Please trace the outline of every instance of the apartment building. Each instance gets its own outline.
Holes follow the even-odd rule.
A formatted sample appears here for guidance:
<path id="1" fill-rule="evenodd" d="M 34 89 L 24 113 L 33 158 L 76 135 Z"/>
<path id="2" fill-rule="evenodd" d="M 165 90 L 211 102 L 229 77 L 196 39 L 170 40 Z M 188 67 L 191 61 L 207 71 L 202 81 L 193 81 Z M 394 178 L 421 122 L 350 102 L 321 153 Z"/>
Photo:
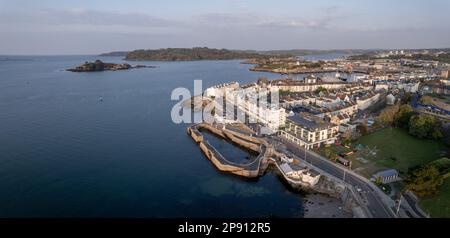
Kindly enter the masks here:
<path id="1" fill-rule="evenodd" d="M 281 131 L 281 136 L 290 141 L 300 146 L 304 147 L 308 150 L 326 145 L 336 143 L 337 135 L 339 128 L 337 125 L 324 121 L 323 119 L 306 114 L 297 114 L 286 118 L 285 130 Z"/>

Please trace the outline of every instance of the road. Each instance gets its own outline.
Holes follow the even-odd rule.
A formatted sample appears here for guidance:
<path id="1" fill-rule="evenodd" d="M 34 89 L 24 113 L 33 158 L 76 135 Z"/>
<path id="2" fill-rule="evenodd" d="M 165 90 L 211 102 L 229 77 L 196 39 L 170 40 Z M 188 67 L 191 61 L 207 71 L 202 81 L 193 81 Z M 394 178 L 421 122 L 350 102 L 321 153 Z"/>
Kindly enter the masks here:
<path id="1" fill-rule="evenodd" d="M 369 185 L 370 181 L 361 178 L 353 174 L 345 168 L 342 167 L 324 158 L 311 153 L 307 151 L 305 160 L 305 150 L 300 147 L 282 139 L 284 145 L 287 150 L 298 157 L 326 172 L 336 177 L 341 179 L 345 182 L 353 186 L 357 190 L 359 194 L 361 199 L 365 204 L 374 218 L 395 218 L 395 215 L 385 202 L 383 202 L 380 194 L 381 190 L 375 191 L 378 188 Z M 281 145 L 276 148 L 282 150 Z"/>
<path id="2" fill-rule="evenodd" d="M 422 214 L 424 213 L 416 207 L 417 203 L 407 192 L 403 197 L 409 205 L 411 208 L 415 213 L 418 218 L 428 218 Z M 414 217 L 413 215 L 412 217 Z"/>

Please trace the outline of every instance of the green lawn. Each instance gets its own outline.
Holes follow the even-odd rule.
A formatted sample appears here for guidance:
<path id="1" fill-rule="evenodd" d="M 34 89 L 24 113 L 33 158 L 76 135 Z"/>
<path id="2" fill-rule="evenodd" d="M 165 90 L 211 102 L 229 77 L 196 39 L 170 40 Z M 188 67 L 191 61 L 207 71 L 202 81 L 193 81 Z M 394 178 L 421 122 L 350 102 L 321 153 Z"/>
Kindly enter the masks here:
<path id="1" fill-rule="evenodd" d="M 446 150 L 446 146 L 442 141 L 424 140 L 418 139 L 408 134 L 408 132 L 402 129 L 394 128 L 388 128 L 363 137 L 362 137 L 353 144 L 354 146 L 361 144 L 370 148 L 377 153 L 373 155 L 368 155 L 364 158 L 374 162 L 380 167 L 393 168 L 404 174 L 408 171 L 408 168 L 426 164 L 441 157 L 442 152 Z"/>
<path id="2" fill-rule="evenodd" d="M 420 201 L 420 205 L 423 210 L 428 213 L 431 214 L 431 217 L 436 218 L 450 218 L 450 179 L 446 179 L 439 192 L 439 194 L 434 197 Z"/>

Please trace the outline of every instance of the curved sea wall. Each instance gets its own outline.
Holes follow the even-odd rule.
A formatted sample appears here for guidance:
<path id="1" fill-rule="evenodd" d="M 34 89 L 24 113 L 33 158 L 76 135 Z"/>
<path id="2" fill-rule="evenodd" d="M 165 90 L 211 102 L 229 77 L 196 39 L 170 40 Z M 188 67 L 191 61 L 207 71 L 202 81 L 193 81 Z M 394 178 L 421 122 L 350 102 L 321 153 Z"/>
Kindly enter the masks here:
<path id="1" fill-rule="evenodd" d="M 366 211 L 367 209 L 357 196 L 355 191 L 337 178 L 328 174 L 323 171 L 316 169 L 320 177 L 314 184 L 309 183 L 308 180 L 294 179 L 285 174 L 278 163 L 276 158 L 280 158 L 282 154 L 278 153 L 272 146 L 262 139 L 238 133 L 224 128 L 220 129 L 214 126 L 206 124 L 200 124 L 189 127 L 187 130 L 188 133 L 199 146 L 201 150 L 205 155 L 219 171 L 225 172 L 244 177 L 251 178 L 256 178 L 264 174 L 269 165 L 275 166 L 281 174 L 285 181 L 294 188 L 303 190 L 316 192 L 339 198 L 342 202 L 345 209 L 353 212 L 356 217 L 370 217 L 370 212 Z M 237 164 L 229 161 L 216 150 L 209 142 L 205 140 L 200 130 L 206 130 L 224 139 L 229 140 L 242 147 L 259 153 L 258 157 L 248 164 Z"/>
<path id="2" fill-rule="evenodd" d="M 197 126 L 189 127 L 188 132 L 194 140 L 194 141 L 198 143 L 200 148 L 205 155 L 214 165 L 217 169 L 223 172 L 228 172 L 237 175 L 250 178 L 255 178 L 265 171 L 265 168 L 267 168 L 267 160 L 263 159 L 265 158 L 263 154 L 260 154 L 255 160 L 248 164 L 237 164 L 229 161 L 216 150 L 209 142 L 205 141 L 198 129 L 199 128 L 205 129 L 221 137 L 229 139 L 240 146 L 247 149 L 260 153 L 264 146 L 254 144 L 238 138 L 231 133 L 225 135 L 224 131 L 208 125 Z"/>
<path id="3" fill-rule="evenodd" d="M 253 170 L 229 163 L 225 158 L 219 154 L 215 153 L 215 151 L 209 143 L 202 142 L 199 144 L 200 148 L 209 160 L 214 164 L 217 169 L 223 172 L 229 172 L 233 174 L 245 177 L 251 178 L 255 178 L 259 176 L 259 166 L 258 166 Z M 258 157 L 257 162 L 258 160 L 258 165 L 261 160 Z"/>

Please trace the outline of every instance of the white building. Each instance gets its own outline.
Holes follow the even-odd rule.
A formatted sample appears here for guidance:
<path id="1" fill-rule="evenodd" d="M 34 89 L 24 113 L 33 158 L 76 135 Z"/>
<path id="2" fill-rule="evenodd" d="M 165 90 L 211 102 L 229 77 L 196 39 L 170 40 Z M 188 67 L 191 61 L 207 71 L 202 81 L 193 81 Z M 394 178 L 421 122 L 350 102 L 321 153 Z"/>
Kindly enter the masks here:
<path id="1" fill-rule="evenodd" d="M 306 84 L 313 84 L 317 83 L 317 77 L 313 75 L 310 75 L 306 77 L 305 76 L 304 80 Z"/>
<path id="2" fill-rule="evenodd" d="M 280 107 L 278 102 L 271 103 L 267 102 L 268 96 L 269 91 L 259 92 L 256 87 L 251 87 L 241 90 L 237 90 L 230 92 L 227 96 L 227 103 L 237 106 L 240 111 L 244 113 L 249 117 L 251 122 L 259 123 L 275 132 L 285 125 L 286 116 L 286 112 L 284 108 Z"/>
<path id="3" fill-rule="evenodd" d="M 320 88 L 324 88 L 328 90 L 339 89 L 344 88 L 350 85 L 350 83 L 342 82 L 334 82 L 326 83 L 322 82 L 310 83 L 305 83 L 305 81 L 284 79 L 282 80 L 274 80 L 269 86 L 269 90 L 273 91 L 277 91 L 282 90 L 280 91 L 299 92 L 313 92 L 318 89 Z M 312 77 L 309 81 L 312 82 L 318 79 L 312 79 Z M 306 82 L 308 80 L 305 78 Z"/>
<path id="4" fill-rule="evenodd" d="M 395 95 L 394 97 L 392 94 L 390 94 L 386 96 L 386 104 L 389 105 L 394 105 L 396 101 Z"/>
<path id="5" fill-rule="evenodd" d="M 380 94 L 378 93 L 368 92 L 365 96 L 361 97 L 357 97 L 356 101 L 358 105 L 359 110 L 365 110 L 379 101 L 380 97 Z"/>
<path id="6" fill-rule="evenodd" d="M 226 83 L 214 86 L 215 87 L 211 87 L 205 90 L 204 95 L 206 97 L 214 98 L 217 97 L 222 97 L 224 96 L 226 91 L 229 90 L 237 90 L 235 89 L 239 88 L 239 83 L 235 82 L 230 82 L 232 83 Z"/>
<path id="7" fill-rule="evenodd" d="M 357 124 L 355 123 L 344 123 L 339 125 L 339 132 L 344 133 L 349 132 L 354 133 L 352 132 L 356 132 L 357 128 Z"/>
<path id="8" fill-rule="evenodd" d="M 383 184 L 386 184 L 394 182 L 401 180 L 399 176 L 399 172 L 397 170 L 393 169 L 389 169 L 387 170 L 381 171 L 377 173 L 372 176 L 371 180 L 374 181 L 380 180 Z"/>
<path id="9" fill-rule="evenodd" d="M 389 90 L 389 85 L 386 83 L 377 83 L 375 86 L 375 91 L 377 91 L 383 89 L 387 91 Z"/>
<path id="10" fill-rule="evenodd" d="M 291 167 L 290 165 L 286 163 L 282 163 L 280 166 L 281 171 L 288 177 L 295 180 L 299 180 L 304 183 L 308 183 L 310 186 L 314 186 L 319 182 L 320 178 L 320 174 L 312 170 L 306 169 L 308 168 L 303 168 L 296 166 L 295 167 L 295 168 Z"/>
<path id="11" fill-rule="evenodd" d="M 289 165 L 290 164 L 284 163 L 283 162 L 280 166 L 281 169 L 284 174 L 289 177 L 297 179 L 300 179 L 300 175 L 299 175 L 298 171 L 294 171 Z"/>
<path id="12" fill-rule="evenodd" d="M 416 93 L 419 89 L 420 83 L 419 81 L 415 82 L 406 82 L 396 81 L 394 82 L 389 82 L 390 88 L 393 89 L 398 89 L 406 91 L 404 92 Z"/>
<path id="13" fill-rule="evenodd" d="M 332 144 L 336 142 L 337 135 L 339 128 L 337 125 L 329 123 L 320 118 L 309 115 L 303 114 L 298 114 L 291 117 L 286 118 L 285 130 L 281 131 L 281 136 L 302 147 L 304 147 L 309 150 L 315 147 L 318 148 L 328 144 Z"/>

